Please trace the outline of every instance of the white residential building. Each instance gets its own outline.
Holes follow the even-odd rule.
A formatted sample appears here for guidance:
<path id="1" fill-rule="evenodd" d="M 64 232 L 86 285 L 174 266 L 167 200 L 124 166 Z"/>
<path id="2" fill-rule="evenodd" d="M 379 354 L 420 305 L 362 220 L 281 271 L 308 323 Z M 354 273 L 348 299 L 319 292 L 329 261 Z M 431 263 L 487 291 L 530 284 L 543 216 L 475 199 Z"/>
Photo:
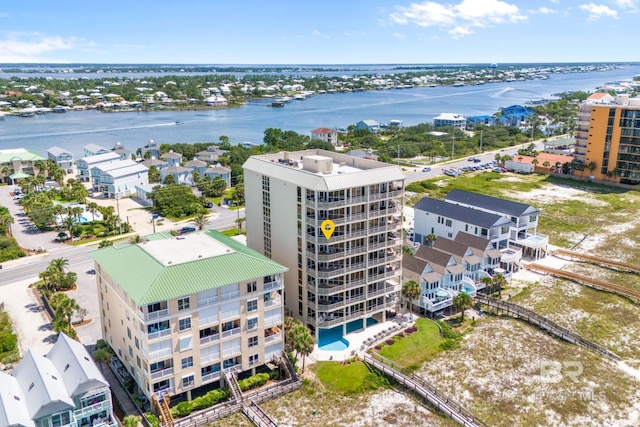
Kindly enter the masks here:
<path id="1" fill-rule="evenodd" d="M 434 128 L 453 127 L 459 129 L 463 131 L 466 130 L 467 118 L 461 115 L 452 113 L 441 113 L 440 115 L 434 118 Z"/>
<path id="2" fill-rule="evenodd" d="M 89 182 L 91 179 L 90 169 L 97 166 L 120 161 L 120 155 L 114 152 L 106 152 L 108 153 L 92 156 L 84 157 L 78 160 L 76 165 L 78 173 L 79 180 L 85 182 Z"/>
<path id="3" fill-rule="evenodd" d="M 338 143 L 338 131 L 324 127 L 323 128 L 319 128 L 311 130 L 311 140 L 318 140 L 330 143 L 335 147 Z"/>
<path id="4" fill-rule="evenodd" d="M 105 193 L 106 197 L 113 198 L 122 198 L 136 193 L 136 186 L 143 186 L 148 184 L 148 168 L 140 164 L 135 164 L 129 166 L 102 172 L 100 178 L 99 190 Z"/>
<path id="5" fill-rule="evenodd" d="M 286 152 L 250 157 L 244 165 L 244 173 L 248 246 L 290 268 L 286 276 L 285 306 L 287 313 L 301 320 L 313 331 L 321 348 L 324 343 L 339 340 L 341 336 L 386 319 L 388 311 L 395 309 L 400 276 L 402 211 L 405 177 L 401 169 L 396 166 L 322 150 L 307 150 L 296 152 Z M 324 236 L 322 229 L 324 220 L 332 220 L 335 227 L 330 235 Z"/>

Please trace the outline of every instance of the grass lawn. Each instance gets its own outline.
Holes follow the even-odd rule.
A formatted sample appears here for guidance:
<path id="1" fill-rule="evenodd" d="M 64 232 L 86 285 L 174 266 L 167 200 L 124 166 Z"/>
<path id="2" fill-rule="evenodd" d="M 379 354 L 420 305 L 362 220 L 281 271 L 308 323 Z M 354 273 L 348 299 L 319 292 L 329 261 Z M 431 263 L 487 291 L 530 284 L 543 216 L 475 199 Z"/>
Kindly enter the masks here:
<path id="1" fill-rule="evenodd" d="M 233 190 L 231 189 L 227 189 L 222 196 L 209 198 L 207 199 L 215 205 L 220 206 L 220 204 L 223 200 L 225 198 L 231 198 L 232 196 Z"/>
<path id="2" fill-rule="evenodd" d="M 6 351 L 0 353 L 0 363 L 8 364 L 17 362 L 20 358 L 20 355 L 17 343 L 17 337 L 13 332 L 13 328 L 8 313 L 0 310 L 0 340 L 7 341 L 2 344 L 6 349 Z"/>
<path id="3" fill-rule="evenodd" d="M 420 364 L 441 352 L 440 344 L 444 341 L 436 324 L 424 318 L 418 318 L 416 321 L 418 331 L 412 334 L 405 334 L 404 338 L 396 339 L 395 343 L 391 345 L 384 345 L 382 349 L 378 351 L 379 354 L 407 368 L 418 368 Z"/>
<path id="4" fill-rule="evenodd" d="M 371 374 L 369 369 L 364 362 L 357 361 L 344 365 L 338 362 L 329 361 L 327 362 L 319 362 L 313 366 L 316 376 L 325 387 L 333 391 L 344 395 L 348 395 L 360 392 L 364 389 L 369 388 L 367 382 L 367 376 Z"/>

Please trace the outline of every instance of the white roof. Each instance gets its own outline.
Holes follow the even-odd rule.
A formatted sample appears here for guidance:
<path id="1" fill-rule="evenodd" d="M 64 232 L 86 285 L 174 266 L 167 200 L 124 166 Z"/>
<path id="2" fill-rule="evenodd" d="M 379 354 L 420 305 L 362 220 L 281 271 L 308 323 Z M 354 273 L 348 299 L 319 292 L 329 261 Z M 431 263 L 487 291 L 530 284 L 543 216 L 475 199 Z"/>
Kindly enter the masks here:
<path id="1" fill-rule="evenodd" d="M 103 172 L 119 169 L 132 166 L 138 164 L 138 163 L 130 159 L 123 160 L 102 164 L 95 165 L 93 168 L 98 169 Z"/>
<path id="2" fill-rule="evenodd" d="M 27 408 L 27 403 L 22 390 L 19 385 L 18 380 L 10 375 L 0 372 L 0 426 L 7 426 L 35 427 L 35 423 L 30 418 Z"/>
<path id="3" fill-rule="evenodd" d="M 55 156 L 58 156 L 64 154 L 72 155 L 72 153 L 62 148 L 57 146 L 53 146 L 47 150 L 47 152 Z"/>
<path id="4" fill-rule="evenodd" d="M 103 173 L 112 177 L 115 179 L 118 178 L 138 173 L 148 172 L 148 168 L 146 166 L 139 164 L 134 164 L 134 165 L 127 167 L 104 172 Z"/>
<path id="5" fill-rule="evenodd" d="M 165 266 L 180 264 L 197 260 L 201 258 L 211 258 L 236 252 L 235 250 L 205 234 L 199 233 L 192 233 L 173 239 L 162 239 L 146 242 L 139 245 L 142 249 L 159 262 Z"/>
<path id="6" fill-rule="evenodd" d="M 329 174 L 311 172 L 303 169 L 296 162 L 292 167 L 277 161 L 285 157 L 285 153 L 279 153 L 251 157 L 244 163 L 243 168 L 290 182 L 315 191 L 331 191 L 379 183 L 404 180 L 405 176 L 401 169 L 395 165 L 345 155 L 322 150 L 309 150 L 298 152 L 286 153 L 290 159 L 299 159 L 307 156 L 318 155 L 333 158 L 333 172 Z"/>
<path id="7" fill-rule="evenodd" d="M 109 151 L 108 149 L 96 144 L 91 143 L 84 146 L 83 149 L 86 151 L 94 152 L 105 151 Z"/>
<path id="8" fill-rule="evenodd" d="M 91 359 L 89 354 L 85 348 L 81 343 L 70 338 L 66 335 L 61 333 L 53 347 L 46 356 L 51 360 L 58 369 L 63 381 L 68 395 L 73 396 L 83 395 L 90 391 L 110 386 L 96 365 Z"/>
<path id="9" fill-rule="evenodd" d="M 448 120 L 452 121 L 465 120 L 467 118 L 459 114 L 451 113 L 442 113 L 434 119 L 441 120 Z"/>
<path id="10" fill-rule="evenodd" d="M 85 157 L 80 159 L 88 164 L 86 165 L 93 165 L 104 162 L 108 162 L 112 160 L 118 159 L 121 157 L 117 153 L 113 152 L 109 152 L 107 153 Z"/>
<path id="11" fill-rule="evenodd" d="M 12 374 L 18 381 L 25 394 L 29 415 L 32 419 L 39 418 L 52 414 L 66 410 L 73 410 L 75 407 L 72 399 L 67 395 L 64 383 L 51 360 L 41 356 L 35 355 L 31 349 L 30 349 L 14 370 Z"/>

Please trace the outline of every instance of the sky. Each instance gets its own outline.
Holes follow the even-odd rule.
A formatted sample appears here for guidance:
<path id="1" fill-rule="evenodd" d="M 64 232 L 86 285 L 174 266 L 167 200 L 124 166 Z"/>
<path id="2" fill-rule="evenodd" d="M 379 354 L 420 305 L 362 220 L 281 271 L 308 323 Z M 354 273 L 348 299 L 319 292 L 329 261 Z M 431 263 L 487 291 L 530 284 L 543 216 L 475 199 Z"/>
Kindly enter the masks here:
<path id="1" fill-rule="evenodd" d="M 80 0 L 16 0 L 0 2 L 0 63 L 203 64 L 381 64 L 578 62 L 640 62 L 640 48 L 635 44 L 640 37 L 640 0 L 430 0 L 426 1 L 388 0 L 193 0 L 168 1 L 148 0 L 114 0 L 107 2 Z"/>

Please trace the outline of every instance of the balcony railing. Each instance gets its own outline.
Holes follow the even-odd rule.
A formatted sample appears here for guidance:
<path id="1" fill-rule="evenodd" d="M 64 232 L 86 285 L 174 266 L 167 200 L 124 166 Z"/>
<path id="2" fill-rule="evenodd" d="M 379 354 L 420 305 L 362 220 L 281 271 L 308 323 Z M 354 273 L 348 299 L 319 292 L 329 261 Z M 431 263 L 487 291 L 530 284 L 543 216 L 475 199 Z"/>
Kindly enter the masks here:
<path id="1" fill-rule="evenodd" d="M 214 334 L 201 338 L 200 339 L 200 345 L 205 345 L 211 343 L 211 342 L 219 340 L 220 336 L 219 334 Z"/>
<path id="2" fill-rule="evenodd" d="M 270 299 L 266 301 L 264 301 L 264 304 L 265 308 L 280 305 L 282 301 L 282 299 L 280 298 L 273 298 L 275 299 Z"/>
<path id="3" fill-rule="evenodd" d="M 213 353 L 205 356 L 201 356 L 200 364 L 203 365 L 220 360 L 220 354 L 218 351 L 217 353 Z"/>
<path id="4" fill-rule="evenodd" d="M 240 316 L 240 310 L 238 309 L 236 310 L 232 310 L 224 312 L 220 315 L 220 319 L 223 320 L 224 320 Z"/>
<path id="5" fill-rule="evenodd" d="M 173 367 L 169 367 L 169 368 L 164 369 L 153 372 L 151 372 L 151 379 L 154 380 L 162 378 L 173 375 L 174 371 Z"/>
<path id="6" fill-rule="evenodd" d="M 201 327 L 204 326 L 211 324 L 217 323 L 219 320 L 217 313 L 216 315 L 211 316 L 204 318 L 199 319 L 199 324 Z"/>
<path id="7" fill-rule="evenodd" d="M 222 332 L 222 338 L 226 338 L 232 336 L 240 334 L 241 330 L 241 328 L 239 327 L 235 327 L 235 328 L 227 330 Z"/>
<path id="8" fill-rule="evenodd" d="M 384 288 L 375 290 L 376 291 L 368 291 L 367 294 L 367 298 L 369 298 L 377 296 L 391 293 L 396 292 L 396 289 L 392 286 L 385 286 Z"/>
<path id="9" fill-rule="evenodd" d="M 162 317 L 166 317 L 169 316 L 169 310 L 167 309 L 161 309 L 163 310 L 159 310 L 152 312 L 147 313 L 145 317 L 145 320 L 151 320 L 158 319 Z"/>
<path id="10" fill-rule="evenodd" d="M 391 269 L 393 270 L 385 271 L 386 272 L 370 275 L 369 274 L 369 279 L 370 281 L 374 281 L 383 279 L 394 276 L 397 272 L 398 274 L 398 269 Z"/>
<path id="11" fill-rule="evenodd" d="M 172 348 L 166 348 L 168 349 L 157 350 L 159 351 L 150 352 L 149 355 L 150 360 L 154 360 L 156 359 L 165 357 L 170 356 L 174 353 L 173 352 Z"/>
<path id="12" fill-rule="evenodd" d="M 92 415 L 110 409 L 111 405 L 109 400 L 104 400 L 104 401 L 88 406 L 82 408 L 74 411 L 74 417 L 77 419 L 88 417 Z"/>
<path id="13" fill-rule="evenodd" d="M 225 372 L 230 373 L 236 371 L 241 372 L 242 370 L 242 364 L 237 364 L 229 366 L 223 368 Z"/>
<path id="14" fill-rule="evenodd" d="M 148 336 L 148 340 L 154 340 L 162 337 L 167 336 L 171 334 L 171 330 L 172 329 L 168 328 L 167 329 L 155 332 L 149 333 Z"/>
<path id="15" fill-rule="evenodd" d="M 282 333 L 276 333 L 278 334 L 274 334 L 267 337 L 265 337 L 265 344 L 267 344 L 278 341 L 282 340 Z"/>
<path id="16" fill-rule="evenodd" d="M 159 389 L 153 392 L 153 394 L 155 394 L 158 396 L 162 396 L 166 394 L 169 395 L 174 395 L 175 393 L 175 391 L 173 387 L 164 387 L 166 388 Z"/>
<path id="17" fill-rule="evenodd" d="M 198 302 L 198 307 L 202 307 L 210 305 L 214 305 L 214 304 L 218 303 L 218 298 L 217 296 L 213 296 L 211 297 L 200 299 L 198 299 L 197 304 Z"/>
<path id="18" fill-rule="evenodd" d="M 202 381 L 203 383 L 219 379 L 221 376 L 221 371 L 215 371 L 217 372 L 213 372 L 203 375 L 202 376 Z"/>
<path id="19" fill-rule="evenodd" d="M 225 293 L 221 294 L 220 299 L 221 303 L 223 301 L 228 301 L 239 298 L 240 296 L 240 294 L 239 289 L 238 291 L 228 292 L 230 293 Z"/>
<path id="20" fill-rule="evenodd" d="M 282 282 L 280 281 L 271 281 L 273 282 L 268 282 L 264 283 L 264 291 L 268 291 L 281 289 L 282 287 Z"/>
<path id="21" fill-rule="evenodd" d="M 224 357 L 228 357 L 237 354 L 241 353 L 242 349 L 241 346 L 235 346 L 228 348 L 224 348 L 224 345 L 222 355 Z"/>

